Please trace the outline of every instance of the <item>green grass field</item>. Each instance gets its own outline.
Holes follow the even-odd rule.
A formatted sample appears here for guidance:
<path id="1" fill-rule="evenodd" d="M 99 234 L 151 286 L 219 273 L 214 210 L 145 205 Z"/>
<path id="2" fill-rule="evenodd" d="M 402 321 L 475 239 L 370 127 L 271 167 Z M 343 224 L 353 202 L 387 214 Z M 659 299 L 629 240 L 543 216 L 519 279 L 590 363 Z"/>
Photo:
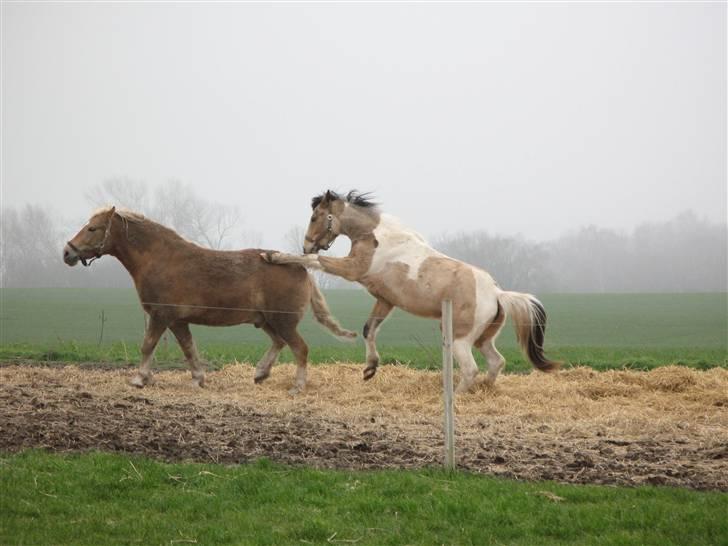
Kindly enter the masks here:
<path id="1" fill-rule="evenodd" d="M 542 299 L 549 315 L 545 349 L 550 356 L 576 365 L 587 365 L 600 369 L 625 366 L 640 369 L 675 363 L 702 368 L 726 365 L 728 338 L 728 300 L 725 293 L 718 294 L 564 295 L 544 295 Z M 137 362 L 144 326 L 143 312 L 132 289 L 1 289 L 0 294 L 0 359 L 24 358 L 46 361 Z M 384 363 L 399 362 L 422 368 L 438 368 L 441 360 L 439 323 L 396 311 L 380 330 L 378 343 Z M 222 328 L 193 327 L 198 346 L 205 357 L 213 366 L 234 360 L 256 362 L 268 346 L 265 334 L 249 325 Z M 311 362 L 344 361 L 363 361 L 365 352 L 362 340 L 351 343 L 339 342 L 313 321 L 309 313 L 301 324 L 301 331 L 311 348 Z M 334 290 L 326 293 L 332 311 L 344 326 L 360 332 L 374 300 L 363 291 Z M 507 324 L 497 344 L 508 360 L 507 371 L 524 371 L 530 368 L 517 348 L 512 327 Z M 170 334 L 160 344 L 156 356 L 159 365 L 182 363 L 182 354 Z M 291 354 L 284 350 L 282 361 L 291 360 Z M 102 311 L 105 319 L 101 338 Z"/>
<path id="2" fill-rule="evenodd" d="M 725 544 L 728 537 L 728 494 L 654 487 L 621 488 L 516 482 L 462 473 L 449 473 L 439 470 L 358 472 L 326 471 L 278 466 L 265 461 L 230 467 L 196 464 L 167 464 L 140 458 L 106 454 L 52 455 L 32 451 L 0 458 L 0 518 L 0 544 L 64 544 L 87 545 L 120 544 L 170 545 L 179 544 L 255 544 L 266 545 L 311 544 L 358 544 L 362 545 L 427 544 L 484 545 L 488 544 L 673 545 Z"/>

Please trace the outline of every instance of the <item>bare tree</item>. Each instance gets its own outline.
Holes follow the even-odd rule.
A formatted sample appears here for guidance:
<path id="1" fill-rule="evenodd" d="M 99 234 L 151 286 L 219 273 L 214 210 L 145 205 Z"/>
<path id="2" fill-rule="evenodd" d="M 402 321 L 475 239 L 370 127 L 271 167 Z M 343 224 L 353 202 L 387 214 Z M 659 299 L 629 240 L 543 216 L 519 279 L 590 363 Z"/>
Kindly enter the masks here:
<path id="1" fill-rule="evenodd" d="M 96 185 L 86 192 L 86 197 L 94 206 L 99 207 L 111 204 L 118 207 L 122 207 L 145 214 L 150 213 L 150 198 L 147 185 L 140 181 L 134 180 L 127 177 L 108 178 Z"/>
<path id="2" fill-rule="evenodd" d="M 305 235 L 305 231 L 300 225 L 295 225 L 290 227 L 284 236 L 284 241 L 286 245 L 286 251 L 294 253 L 299 253 L 302 251 Z"/>
<path id="3" fill-rule="evenodd" d="M 256 230 L 252 230 L 242 230 L 239 234 L 240 246 L 244 248 L 261 248 L 263 239 L 262 233 Z"/>
<path id="4" fill-rule="evenodd" d="M 2 259 L 2 286 L 48 286 L 59 283 L 65 276 L 61 255 L 63 235 L 50 211 L 40 206 L 26 205 L 23 209 L 17 210 L 10 208 L 3 209 L 0 230 L 0 243 Z"/>
<path id="5" fill-rule="evenodd" d="M 548 285 L 550 277 L 547 267 L 545 250 L 538 244 L 526 241 L 521 237 L 492 236 L 483 230 L 471 233 L 461 233 L 453 235 L 445 235 L 436 239 L 433 246 L 445 254 L 485 269 L 503 286 L 515 290 L 541 290 Z"/>
<path id="6" fill-rule="evenodd" d="M 599 292 L 632 291 L 630 284 L 637 280 L 632 270 L 631 245 L 629 237 L 610 230 L 591 226 L 587 226 L 563 236 L 549 244 L 549 267 L 556 281 L 556 290 L 567 292 Z"/>
<path id="7" fill-rule="evenodd" d="M 239 209 L 235 206 L 209 202 L 195 193 L 192 187 L 177 180 L 172 180 L 157 188 L 155 196 L 154 216 L 161 222 L 171 227 L 184 236 L 200 244 L 217 249 L 229 248 L 232 244 L 231 237 L 240 221 Z"/>

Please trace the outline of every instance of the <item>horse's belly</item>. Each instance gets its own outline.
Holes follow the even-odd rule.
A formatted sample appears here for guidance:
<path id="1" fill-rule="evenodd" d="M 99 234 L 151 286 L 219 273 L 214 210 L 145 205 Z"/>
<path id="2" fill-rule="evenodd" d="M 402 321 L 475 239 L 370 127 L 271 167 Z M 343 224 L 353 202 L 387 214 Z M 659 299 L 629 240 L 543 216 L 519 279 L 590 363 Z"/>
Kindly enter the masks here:
<path id="1" fill-rule="evenodd" d="M 373 295 L 412 314 L 424 317 L 437 318 L 441 316 L 442 301 L 449 298 L 457 307 L 468 308 L 469 313 L 474 307 L 476 299 L 475 273 L 472 267 L 447 257 L 430 256 L 418 263 L 391 262 L 375 274 L 364 277 L 363 283 Z"/>
<path id="2" fill-rule="evenodd" d="M 234 326 L 234 325 L 251 323 L 255 324 L 262 323 L 262 315 L 259 313 L 241 313 L 233 311 L 214 311 L 204 314 L 194 314 L 184 319 L 189 323 L 208 326 Z"/>
<path id="3" fill-rule="evenodd" d="M 375 298 L 384 300 L 392 305 L 412 314 L 423 317 L 430 318 L 439 318 L 441 315 L 441 301 L 425 286 L 417 286 L 412 283 L 405 287 L 388 284 L 372 283 L 367 286 L 368 290 Z"/>

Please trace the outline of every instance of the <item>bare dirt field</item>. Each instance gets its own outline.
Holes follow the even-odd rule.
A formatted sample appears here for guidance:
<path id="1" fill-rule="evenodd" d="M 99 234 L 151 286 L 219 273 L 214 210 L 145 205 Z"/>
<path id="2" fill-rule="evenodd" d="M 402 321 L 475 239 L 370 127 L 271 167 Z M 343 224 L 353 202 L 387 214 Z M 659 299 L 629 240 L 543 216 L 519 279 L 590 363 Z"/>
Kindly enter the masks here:
<path id="1" fill-rule="evenodd" d="M 126 384 L 133 370 L 3 365 L 0 369 L 0 451 L 13 452 L 27 448 L 67 451 L 103 450 L 139 454 L 172 461 L 186 460 L 235 464 L 262 457 L 285 463 L 339 469 L 416 468 L 439 465 L 443 454 L 441 374 L 384 365 L 370 383 L 361 381 L 362 365 L 335 364 L 310 367 L 307 392 L 294 397 L 286 393 L 295 373 L 292 365 L 277 365 L 266 384 L 253 385 L 253 367 L 237 364 L 209 374 L 205 389 L 193 388 L 187 371 L 158 372 L 155 384 L 140 391 Z M 728 491 L 728 369 L 702 371 L 669 366 L 649 372 L 613 371 L 599 373 L 583 367 L 554 374 L 502 375 L 494 389 L 484 387 L 456 399 L 456 448 L 459 467 L 473 472 L 527 480 L 547 479 L 562 482 L 630 485 L 653 484 Z"/>

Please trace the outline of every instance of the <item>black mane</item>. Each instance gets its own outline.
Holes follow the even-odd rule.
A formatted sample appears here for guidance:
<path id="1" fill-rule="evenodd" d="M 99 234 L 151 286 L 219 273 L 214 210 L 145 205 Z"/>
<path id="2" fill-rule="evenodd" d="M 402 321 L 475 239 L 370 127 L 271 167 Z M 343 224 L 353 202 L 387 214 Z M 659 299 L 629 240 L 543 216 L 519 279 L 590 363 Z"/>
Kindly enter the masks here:
<path id="1" fill-rule="evenodd" d="M 370 199 L 372 195 L 370 192 L 362 193 L 355 190 L 350 191 L 345 197 L 332 190 L 328 190 L 327 192 L 313 198 L 311 203 L 312 209 L 314 209 L 325 200 L 331 201 L 342 200 L 352 205 L 364 208 L 372 208 L 377 206 L 378 204 Z"/>

